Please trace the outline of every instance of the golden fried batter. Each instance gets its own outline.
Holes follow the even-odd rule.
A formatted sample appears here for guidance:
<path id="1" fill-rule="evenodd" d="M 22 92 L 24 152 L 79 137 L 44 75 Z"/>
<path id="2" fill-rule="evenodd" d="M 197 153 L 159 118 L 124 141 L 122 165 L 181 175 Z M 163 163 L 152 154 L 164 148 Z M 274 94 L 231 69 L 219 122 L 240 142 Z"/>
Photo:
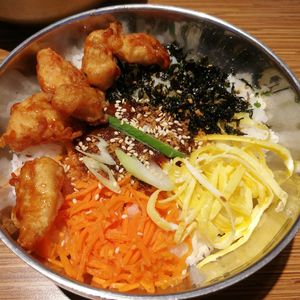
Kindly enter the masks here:
<path id="1" fill-rule="evenodd" d="M 53 107 L 64 114 L 68 116 L 72 116 L 79 119 L 83 120 L 93 125 L 96 125 L 103 122 L 107 121 L 103 109 L 106 104 L 105 100 L 105 96 L 103 92 L 90 87 L 85 86 L 71 85 L 62 85 L 57 88 L 55 93 L 52 99 L 52 103 Z"/>
<path id="2" fill-rule="evenodd" d="M 128 34 L 126 35 L 122 34 L 122 24 L 113 21 L 107 29 L 103 30 L 97 30 L 90 33 L 85 42 L 82 68 L 87 77 L 90 84 L 98 87 L 102 90 L 106 90 L 111 87 L 115 80 L 120 74 L 120 70 L 114 57 L 115 54 L 120 59 L 130 63 L 135 63 L 145 65 L 149 65 L 156 64 L 165 69 L 169 67 L 170 61 L 169 55 L 166 49 L 162 46 L 160 42 L 153 37 L 149 35 L 141 33 Z"/>
<path id="3" fill-rule="evenodd" d="M 48 94 L 42 93 L 37 93 L 21 102 L 14 105 L 11 109 L 10 117 L 6 131 L 0 139 L 0 147 L 7 145 L 14 151 L 21 151 L 27 147 L 34 145 L 51 142 L 69 140 L 77 137 L 81 135 L 80 131 L 74 132 L 70 126 L 69 128 L 68 120 L 60 113 L 52 107 Z"/>
<path id="4" fill-rule="evenodd" d="M 19 228 L 19 234 L 18 241 L 22 247 L 28 250 L 32 250 L 37 242 L 41 239 L 50 227 L 56 216 L 59 209 L 63 202 L 62 190 L 65 180 L 64 168 L 52 159 L 47 157 L 42 157 L 25 163 L 21 169 L 20 174 L 15 182 L 16 196 L 16 205 L 13 210 L 12 218 L 17 228 Z"/>
<path id="5" fill-rule="evenodd" d="M 87 40 L 85 43 L 83 60 L 82 61 L 82 67 L 83 71 L 87 78 L 90 84 L 99 88 L 104 91 L 105 91 L 112 86 L 115 80 L 120 74 L 120 70 L 114 57 L 110 49 L 104 45 L 97 44 L 93 41 Z"/>
<path id="6" fill-rule="evenodd" d="M 84 54 L 82 62 L 82 69 L 86 76 L 90 84 L 99 88 L 104 91 L 111 87 L 115 80 L 120 74 L 120 70 L 114 57 L 112 51 L 112 49 L 121 47 L 121 41 L 119 35 L 121 28 L 119 23 L 111 23 L 111 25 L 108 29 L 102 30 L 98 30 L 91 32 L 88 36 L 85 41 L 84 50 Z"/>
<path id="7" fill-rule="evenodd" d="M 160 42 L 153 37 L 149 35 L 142 33 L 135 33 L 121 36 L 122 42 L 122 47 L 114 49 L 114 52 L 120 59 L 129 63 L 135 63 L 145 65 L 151 65 L 158 64 L 161 68 L 166 69 L 169 67 L 170 61 L 169 55 L 166 49 L 162 46 Z"/>
<path id="8" fill-rule="evenodd" d="M 63 84 L 88 85 L 86 77 L 77 68 L 67 61 L 56 52 L 50 48 L 46 48 L 41 50 L 37 53 L 37 74 L 38 80 L 43 91 L 53 93 L 57 87 Z"/>

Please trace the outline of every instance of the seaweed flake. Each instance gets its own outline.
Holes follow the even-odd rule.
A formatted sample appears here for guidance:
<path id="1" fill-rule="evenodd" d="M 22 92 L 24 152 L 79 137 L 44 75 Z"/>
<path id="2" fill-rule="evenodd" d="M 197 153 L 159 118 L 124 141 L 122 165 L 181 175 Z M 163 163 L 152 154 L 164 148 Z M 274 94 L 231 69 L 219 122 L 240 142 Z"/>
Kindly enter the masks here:
<path id="1" fill-rule="evenodd" d="M 247 100 L 242 97 L 238 96 L 233 88 L 230 89 L 230 84 L 227 78 L 229 74 L 222 71 L 220 68 L 209 63 L 208 57 L 189 52 L 187 53 L 175 43 L 166 46 L 174 61 L 167 70 L 162 70 L 157 66 L 145 66 L 134 64 L 130 64 L 118 61 L 121 70 L 121 74 L 114 86 L 107 91 L 107 99 L 111 102 L 118 100 L 126 99 L 133 102 L 139 102 L 141 98 L 146 99 L 150 105 L 156 107 L 161 106 L 163 111 L 170 113 L 174 118 L 180 121 L 189 120 L 189 130 L 192 136 L 201 131 L 208 133 L 221 133 L 219 123 L 225 124 L 224 131 L 229 134 L 241 134 L 238 128 L 233 129 L 232 127 L 226 124 L 232 122 L 234 117 L 235 113 L 246 112 L 251 116 L 253 112 Z"/>

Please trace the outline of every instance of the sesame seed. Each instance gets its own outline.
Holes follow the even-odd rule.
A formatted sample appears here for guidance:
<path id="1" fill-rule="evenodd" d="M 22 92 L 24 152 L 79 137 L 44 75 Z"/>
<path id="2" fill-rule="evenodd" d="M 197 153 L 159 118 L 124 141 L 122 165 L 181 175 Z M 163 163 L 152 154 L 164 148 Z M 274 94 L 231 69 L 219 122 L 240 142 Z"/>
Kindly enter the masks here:
<path id="1" fill-rule="evenodd" d="M 128 217 L 128 215 L 126 214 L 124 214 L 120 217 L 123 219 L 129 218 Z"/>
<path id="2" fill-rule="evenodd" d="M 97 195 L 96 193 L 95 198 L 96 201 L 99 200 L 100 197 L 98 193 Z"/>
<path id="3" fill-rule="evenodd" d="M 120 250 L 119 246 L 118 248 L 117 246 L 115 249 L 115 254 L 118 254 Z"/>
<path id="4" fill-rule="evenodd" d="M 91 138 L 90 137 L 86 137 L 86 141 L 89 141 L 87 142 L 91 141 Z"/>
<path id="5" fill-rule="evenodd" d="M 143 236 L 143 233 L 141 232 L 137 232 L 138 237 L 139 236 Z"/>
<path id="6" fill-rule="evenodd" d="M 150 155 L 154 155 L 154 152 L 151 150 L 149 150 L 149 153 Z"/>
<path id="7" fill-rule="evenodd" d="M 73 204 L 76 204 L 77 203 L 77 199 L 75 198 L 73 198 L 72 201 Z"/>

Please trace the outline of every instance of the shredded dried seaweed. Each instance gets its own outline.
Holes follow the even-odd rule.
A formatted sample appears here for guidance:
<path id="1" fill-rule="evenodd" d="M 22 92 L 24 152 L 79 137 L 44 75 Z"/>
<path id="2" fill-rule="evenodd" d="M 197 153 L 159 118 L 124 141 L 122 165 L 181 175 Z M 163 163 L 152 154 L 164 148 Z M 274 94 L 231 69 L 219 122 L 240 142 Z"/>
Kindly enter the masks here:
<path id="1" fill-rule="evenodd" d="M 245 112 L 252 114 L 252 110 L 246 99 L 237 95 L 227 80 L 229 74 L 225 73 L 218 67 L 210 64 L 208 58 L 194 53 L 186 53 L 174 43 L 166 46 L 174 61 L 167 70 L 162 70 L 157 66 L 143 66 L 134 64 L 130 64 L 120 61 L 121 75 L 112 88 L 107 91 L 107 99 L 111 102 L 124 99 L 134 102 L 145 102 L 156 107 L 162 106 L 162 110 L 171 113 L 173 117 L 179 121 L 189 120 L 189 130 L 192 136 L 200 131 L 210 134 L 221 132 L 220 124 L 227 124 L 221 128 L 228 134 L 242 134 L 238 128 L 233 128 L 230 124 L 234 119 L 234 113 Z"/>

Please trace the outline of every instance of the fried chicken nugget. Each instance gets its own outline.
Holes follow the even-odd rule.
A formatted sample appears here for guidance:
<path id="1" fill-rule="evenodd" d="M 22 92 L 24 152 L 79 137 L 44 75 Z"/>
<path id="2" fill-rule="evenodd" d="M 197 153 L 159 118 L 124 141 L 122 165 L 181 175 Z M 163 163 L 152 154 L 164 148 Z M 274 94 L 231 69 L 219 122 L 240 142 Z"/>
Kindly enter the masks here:
<path id="1" fill-rule="evenodd" d="M 73 132 L 73 128 L 69 127 L 68 121 L 65 116 L 64 116 L 52 107 L 49 96 L 42 92 L 33 95 L 21 102 L 14 105 L 11 109 L 10 117 L 6 131 L 0 139 L 0 147 L 3 147 L 7 145 L 14 151 L 21 151 L 30 146 L 45 143 L 58 141 L 71 140 L 81 135 L 80 131 Z"/>
<path id="2" fill-rule="evenodd" d="M 98 87 L 104 91 L 111 87 L 116 79 L 120 74 L 120 70 L 114 57 L 114 55 L 120 59 L 129 63 L 135 63 L 145 65 L 149 65 L 156 64 L 165 69 L 169 67 L 170 63 L 170 58 L 167 51 L 158 40 L 151 36 L 143 33 L 137 33 L 124 35 L 122 32 L 122 25 L 118 22 L 113 22 L 106 30 L 97 30 L 90 33 L 86 39 L 84 48 L 84 52 L 82 68 L 90 84 Z"/>
<path id="3" fill-rule="evenodd" d="M 50 48 L 46 48 L 41 50 L 37 54 L 37 75 L 39 83 L 43 91 L 51 93 L 55 92 L 56 88 L 63 84 L 89 85 L 86 78 L 83 73 L 57 53 Z"/>
<path id="4" fill-rule="evenodd" d="M 36 244 L 45 234 L 53 222 L 63 202 L 63 196 L 62 191 L 64 183 L 66 179 L 64 171 L 62 166 L 52 159 L 47 157 L 41 157 L 25 163 L 21 169 L 20 174 L 14 183 L 16 192 L 16 203 L 12 213 L 12 218 L 19 231 L 18 243 L 27 250 L 32 250 Z"/>
<path id="5" fill-rule="evenodd" d="M 71 85 L 60 85 L 56 90 L 54 94 L 52 99 L 52 103 L 53 107 L 62 113 L 68 116 L 72 116 L 85 121 L 92 125 L 96 125 L 108 121 L 104 113 L 104 107 L 106 106 L 105 97 L 103 92 L 90 87 L 85 86 Z"/>
<path id="6" fill-rule="evenodd" d="M 147 34 L 141 33 L 132 33 L 134 34 L 121 35 L 122 43 L 122 47 L 114 49 L 114 52 L 120 59 L 129 63 L 133 63 L 145 65 L 159 65 L 161 68 L 166 69 L 170 66 L 170 59 L 169 55 L 167 51 L 158 40 L 151 36 Z"/>
<path id="7" fill-rule="evenodd" d="M 108 29 L 104 30 L 96 30 L 89 34 L 85 41 L 84 50 L 84 54 L 82 62 L 82 69 L 88 80 L 90 84 L 99 88 L 104 91 L 113 85 L 114 81 L 120 74 L 120 70 L 114 57 L 112 52 L 112 48 L 117 48 L 121 46 L 121 41 L 119 38 L 119 33 L 117 25 L 111 25 Z"/>

